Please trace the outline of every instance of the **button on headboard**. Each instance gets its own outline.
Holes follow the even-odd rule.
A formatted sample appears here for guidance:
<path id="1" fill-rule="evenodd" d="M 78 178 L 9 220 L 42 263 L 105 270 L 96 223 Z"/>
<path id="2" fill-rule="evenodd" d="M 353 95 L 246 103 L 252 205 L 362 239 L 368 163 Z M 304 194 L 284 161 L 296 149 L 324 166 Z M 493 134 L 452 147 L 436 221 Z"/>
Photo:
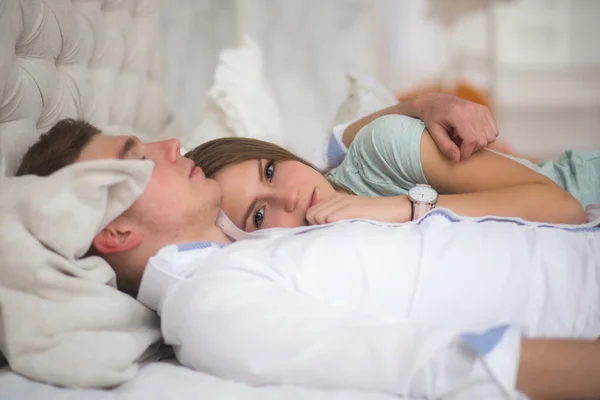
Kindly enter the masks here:
<path id="1" fill-rule="evenodd" d="M 13 175 L 23 154 L 34 141 L 60 119 L 70 117 L 86 119 L 100 128 L 115 126 L 136 131 L 143 140 L 151 140 L 178 136 L 182 133 L 165 103 L 159 75 L 159 40 L 157 0 L 2 0 L 0 4 L 0 155 L 4 160 L 7 175 Z"/>

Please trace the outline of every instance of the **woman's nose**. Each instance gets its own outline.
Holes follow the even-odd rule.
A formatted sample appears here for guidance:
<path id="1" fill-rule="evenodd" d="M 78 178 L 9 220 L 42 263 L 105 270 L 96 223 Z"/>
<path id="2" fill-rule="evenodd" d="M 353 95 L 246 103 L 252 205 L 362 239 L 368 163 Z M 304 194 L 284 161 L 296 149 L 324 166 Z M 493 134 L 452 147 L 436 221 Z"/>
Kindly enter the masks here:
<path id="1" fill-rule="evenodd" d="M 296 209 L 298 202 L 299 198 L 299 194 L 297 189 L 293 188 L 279 188 L 274 190 L 273 199 L 287 212 L 292 212 Z"/>

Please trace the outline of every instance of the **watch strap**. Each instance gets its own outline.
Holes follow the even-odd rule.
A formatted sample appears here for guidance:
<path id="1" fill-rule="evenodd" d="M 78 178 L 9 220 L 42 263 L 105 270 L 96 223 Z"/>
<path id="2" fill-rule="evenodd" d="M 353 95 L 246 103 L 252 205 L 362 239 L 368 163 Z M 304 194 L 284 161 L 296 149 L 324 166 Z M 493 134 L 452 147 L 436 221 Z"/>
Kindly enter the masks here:
<path id="1" fill-rule="evenodd" d="M 417 220 L 427 213 L 429 211 L 433 208 L 431 204 L 423 203 L 413 203 L 414 213 L 412 221 L 413 220 Z"/>

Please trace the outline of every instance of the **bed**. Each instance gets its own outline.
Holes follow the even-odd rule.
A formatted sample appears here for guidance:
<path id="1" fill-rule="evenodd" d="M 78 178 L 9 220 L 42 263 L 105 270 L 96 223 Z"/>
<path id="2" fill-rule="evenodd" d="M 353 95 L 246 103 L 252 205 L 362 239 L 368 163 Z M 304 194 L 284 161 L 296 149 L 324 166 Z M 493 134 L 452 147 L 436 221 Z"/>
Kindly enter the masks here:
<path id="1" fill-rule="evenodd" d="M 6 195 L 37 183 L 13 177 L 24 152 L 38 137 L 62 118 L 83 118 L 107 132 L 135 132 L 144 142 L 178 137 L 187 148 L 216 136 L 236 135 L 262 138 L 278 142 L 280 131 L 277 106 L 262 73 L 260 49 L 247 37 L 239 50 L 223 51 L 205 109 L 203 122 L 193 132 L 184 132 L 166 103 L 160 83 L 160 65 L 157 0 L 0 0 L 0 179 L 0 194 Z M 53 318 L 52 312 L 42 316 L 37 308 L 22 309 L 16 304 L 14 287 L 4 287 L 0 292 L 0 340 L 3 352 L 11 362 L 12 369 L 2 361 L 0 371 L 0 399 L 161 399 L 165 398 L 190 399 L 314 399 L 381 400 L 392 397 L 375 393 L 344 391 L 323 391 L 289 387 L 252 387 L 224 380 L 181 367 L 174 359 L 154 350 L 158 330 L 156 318 L 122 295 L 111 306 L 118 310 L 121 304 L 134 308 L 146 325 L 133 340 L 126 328 L 120 335 L 138 350 L 116 362 L 101 359 L 111 352 L 100 345 L 97 335 L 102 334 L 102 319 L 96 319 L 96 339 L 76 335 L 81 341 L 69 354 L 90 350 L 86 355 L 69 364 L 64 359 L 65 353 L 52 348 L 67 336 L 53 337 L 42 346 L 27 346 L 27 335 L 35 335 L 36 320 Z M 369 79 L 354 75 L 350 79 L 349 99 L 340 107 L 336 121 L 348 121 L 389 104 L 395 100 Z M 0 261 L 0 281 L 7 282 L 10 271 L 23 266 L 35 268 L 40 266 L 11 263 L 5 258 Z M 94 276 L 95 290 L 105 293 L 119 292 L 104 284 L 112 279 L 100 267 L 102 277 Z M 4 225 L 3 240 L 17 232 L 6 229 L 9 203 L 0 203 L 0 219 Z M 98 379 L 93 371 L 109 366 L 116 371 L 106 379 Z M 40 302 L 42 295 L 24 290 L 24 299 Z M 22 357 L 12 357 L 15 340 L 20 341 Z M 101 297 L 94 297 L 87 307 L 102 307 Z M 19 317 L 22 331 L 14 330 L 14 314 Z M 320 164 L 319 143 L 313 161 Z M 66 222 L 71 217 L 67 208 L 65 216 L 58 224 Z M 12 245 L 5 239 L 0 245 Z"/>

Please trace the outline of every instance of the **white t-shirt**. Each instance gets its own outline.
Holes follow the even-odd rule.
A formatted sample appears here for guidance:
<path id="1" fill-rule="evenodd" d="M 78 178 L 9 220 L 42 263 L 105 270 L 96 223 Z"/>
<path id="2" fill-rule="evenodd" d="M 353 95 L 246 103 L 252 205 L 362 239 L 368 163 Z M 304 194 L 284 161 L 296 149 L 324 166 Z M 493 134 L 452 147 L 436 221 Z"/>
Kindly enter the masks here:
<path id="1" fill-rule="evenodd" d="M 141 283 L 138 299 L 161 315 L 164 340 L 173 346 L 182 365 L 220 376 L 257 385 L 292 384 L 312 387 L 362 389 L 403 395 L 462 398 L 505 396 L 514 394 L 521 336 L 536 337 L 597 338 L 600 334 L 600 229 L 587 226 L 563 228 L 500 218 L 459 218 L 448 211 L 435 209 L 417 223 L 389 224 L 357 220 L 321 226 L 274 230 L 272 237 L 237 242 L 227 246 L 203 243 L 167 246 L 150 260 Z"/>

